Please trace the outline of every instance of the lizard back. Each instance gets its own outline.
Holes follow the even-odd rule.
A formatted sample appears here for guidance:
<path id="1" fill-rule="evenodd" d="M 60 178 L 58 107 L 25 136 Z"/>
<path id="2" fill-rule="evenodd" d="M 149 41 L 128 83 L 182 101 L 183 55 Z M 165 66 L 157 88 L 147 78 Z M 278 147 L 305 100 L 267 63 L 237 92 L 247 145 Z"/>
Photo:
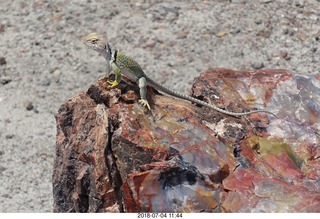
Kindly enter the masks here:
<path id="1" fill-rule="evenodd" d="M 118 68 L 122 71 L 124 75 L 135 81 L 141 78 L 142 77 L 146 77 L 146 75 L 139 64 L 135 61 L 135 60 L 119 51 L 118 51 L 114 61 Z"/>

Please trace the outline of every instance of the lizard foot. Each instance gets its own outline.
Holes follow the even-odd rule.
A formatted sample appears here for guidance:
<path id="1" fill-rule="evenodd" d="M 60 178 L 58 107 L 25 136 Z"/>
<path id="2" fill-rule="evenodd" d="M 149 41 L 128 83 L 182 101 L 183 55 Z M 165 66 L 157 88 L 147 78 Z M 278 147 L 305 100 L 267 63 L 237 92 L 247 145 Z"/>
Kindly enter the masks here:
<path id="1" fill-rule="evenodd" d="M 115 87 L 119 84 L 117 81 L 112 81 L 108 80 L 107 83 L 111 85 L 107 87 L 109 88 L 110 89 L 111 89 Z"/>
<path id="2" fill-rule="evenodd" d="M 147 107 L 150 111 L 151 109 L 147 100 L 144 100 L 140 99 L 139 102 L 142 106 Z"/>

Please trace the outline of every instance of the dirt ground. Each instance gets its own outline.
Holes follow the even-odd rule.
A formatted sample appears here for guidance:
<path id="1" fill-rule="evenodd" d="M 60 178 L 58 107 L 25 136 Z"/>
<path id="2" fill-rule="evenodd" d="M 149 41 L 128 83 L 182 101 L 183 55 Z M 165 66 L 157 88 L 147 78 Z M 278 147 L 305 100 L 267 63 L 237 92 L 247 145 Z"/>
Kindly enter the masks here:
<path id="1" fill-rule="evenodd" d="M 194 77 L 211 67 L 222 67 L 236 69 L 282 68 L 294 73 L 307 74 L 319 74 L 320 64 L 320 0 L 258 0 L 178 1 L 170 0 L 166 1 L 152 0 L 137 1 L 125 0 L 121 1 L 111 0 L 106 1 L 80 0 L 63 1 L 35 0 L 30 1 L 18 0 L 10 1 L 0 0 L 0 212 L 52 212 L 53 199 L 51 182 L 53 161 L 55 153 L 55 141 L 56 129 L 54 116 L 63 102 L 80 92 L 84 91 L 105 72 L 105 60 L 96 53 L 86 48 L 79 39 L 90 32 L 98 32 L 106 35 L 113 47 L 123 51 L 137 60 L 150 77 L 181 92 L 188 94 Z"/>

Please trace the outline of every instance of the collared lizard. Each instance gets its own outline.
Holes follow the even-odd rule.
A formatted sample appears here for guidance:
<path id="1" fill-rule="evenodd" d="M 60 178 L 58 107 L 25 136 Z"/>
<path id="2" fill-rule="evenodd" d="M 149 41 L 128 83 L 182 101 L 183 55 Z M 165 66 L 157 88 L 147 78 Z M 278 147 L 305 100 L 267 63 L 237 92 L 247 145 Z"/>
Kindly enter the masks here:
<path id="1" fill-rule="evenodd" d="M 147 107 L 150 111 L 150 106 L 146 98 L 147 94 L 147 85 L 148 85 L 171 96 L 176 97 L 208 107 L 213 109 L 224 114 L 232 116 L 243 116 L 248 115 L 254 113 L 260 113 L 262 112 L 271 114 L 277 116 L 273 113 L 266 110 L 255 110 L 247 112 L 242 112 L 240 113 L 227 111 L 216 106 L 189 96 L 179 93 L 171 89 L 166 87 L 151 79 L 146 75 L 138 63 L 133 59 L 127 56 L 121 52 L 115 49 L 111 48 L 106 38 L 102 35 L 96 33 L 92 33 L 82 38 L 85 45 L 101 54 L 105 58 L 107 62 L 107 73 L 109 73 L 113 70 L 115 74 L 115 81 L 106 81 L 110 84 L 109 88 L 113 88 L 117 86 L 121 81 L 123 75 L 139 85 L 140 91 L 140 98 L 139 102 L 142 106 Z"/>

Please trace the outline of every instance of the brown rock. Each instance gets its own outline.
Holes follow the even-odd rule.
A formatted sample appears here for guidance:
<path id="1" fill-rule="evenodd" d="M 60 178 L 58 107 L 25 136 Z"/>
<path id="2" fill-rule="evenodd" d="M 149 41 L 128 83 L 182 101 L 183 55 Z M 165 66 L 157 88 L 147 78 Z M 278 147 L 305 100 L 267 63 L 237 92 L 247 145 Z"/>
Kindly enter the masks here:
<path id="1" fill-rule="evenodd" d="M 241 118 L 230 117 L 205 107 L 196 106 L 185 101 L 162 95 L 150 88 L 148 94 L 152 112 L 148 111 L 137 103 L 138 93 L 137 86 L 124 79 L 116 89 L 106 90 L 105 80 L 101 80 L 90 87 L 87 93 L 82 93 L 70 99 L 61 106 L 56 117 L 57 125 L 57 141 L 53 177 L 54 211 L 59 212 L 320 212 L 320 203 L 319 182 L 315 180 L 320 178 L 319 151 L 315 145 L 319 145 L 319 113 L 317 106 L 320 98 L 317 94 L 320 83 L 311 83 L 315 80 L 319 81 L 319 74 L 307 80 L 306 76 L 292 75 L 283 70 L 270 70 L 236 71 L 225 69 L 211 69 L 195 79 L 193 87 L 193 96 L 234 112 L 248 111 L 254 108 L 267 109 L 276 113 L 279 118 L 264 114 L 255 114 Z"/>
<path id="2" fill-rule="evenodd" d="M 29 111 L 34 109 L 33 103 L 30 101 L 29 100 L 26 104 L 26 109 Z"/>
<path id="3" fill-rule="evenodd" d="M 291 58 L 291 57 L 287 51 L 280 51 L 280 57 L 286 60 L 290 60 Z"/>

